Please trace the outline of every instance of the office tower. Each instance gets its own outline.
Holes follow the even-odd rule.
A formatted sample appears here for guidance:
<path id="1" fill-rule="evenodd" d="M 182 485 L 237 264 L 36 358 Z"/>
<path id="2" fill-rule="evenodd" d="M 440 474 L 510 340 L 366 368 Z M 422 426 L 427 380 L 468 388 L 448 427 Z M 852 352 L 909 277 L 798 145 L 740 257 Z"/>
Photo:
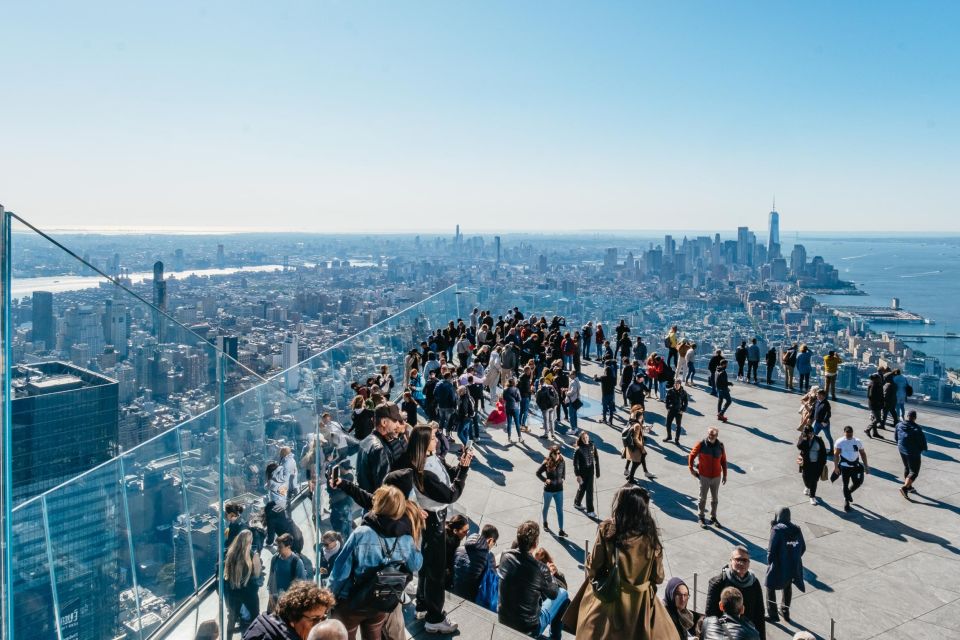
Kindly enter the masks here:
<path id="1" fill-rule="evenodd" d="M 749 239 L 750 233 L 748 227 L 738 227 L 736 247 L 736 263 L 740 265 L 748 265 L 750 260 L 750 244 Z"/>
<path id="2" fill-rule="evenodd" d="M 180 271 L 184 269 L 184 252 L 182 248 L 176 248 L 174 256 L 174 271 Z"/>
<path id="3" fill-rule="evenodd" d="M 664 239 L 663 254 L 663 260 L 671 262 L 673 261 L 676 250 L 676 243 L 671 235 L 665 235 Z"/>
<path id="4" fill-rule="evenodd" d="M 501 236 L 495 236 L 496 254 L 496 265 L 499 269 L 501 262 Z"/>
<path id="5" fill-rule="evenodd" d="M 804 274 L 806 265 L 806 251 L 804 246 L 797 244 L 793 248 L 791 255 L 790 266 L 790 270 L 793 277 L 799 277 Z"/>
<path id="6" fill-rule="evenodd" d="M 36 352 L 41 350 L 37 343 L 43 342 L 42 350 L 50 351 L 56 349 L 56 335 L 53 311 L 53 293 L 44 291 L 37 291 L 32 294 L 31 302 L 32 306 L 32 334 Z"/>
<path id="7" fill-rule="evenodd" d="M 769 259 L 780 257 L 779 221 L 779 215 L 775 208 L 775 199 L 774 205 L 769 215 L 769 234 L 767 250 Z"/>
<path id="8" fill-rule="evenodd" d="M 785 281 L 787 278 L 787 265 L 786 260 L 781 257 L 771 260 L 771 278 L 776 281 Z"/>
<path id="9" fill-rule="evenodd" d="M 720 235 L 718 232 L 714 237 L 711 249 L 711 268 L 716 269 L 721 265 L 722 259 L 722 244 Z"/>
<path id="10" fill-rule="evenodd" d="M 165 311 L 166 307 L 166 283 L 164 279 L 164 266 L 162 261 L 158 261 L 154 263 L 153 274 L 153 303 L 155 308 L 152 311 L 152 324 L 153 334 L 157 339 L 158 344 L 163 342 L 163 332 L 162 328 L 165 320 L 161 311 Z"/>
<path id="11" fill-rule="evenodd" d="M 295 366 L 299 363 L 298 354 L 298 337 L 294 334 L 288 334 L 282 345 L 282 361 L 281 366 L 282 370 L 287 371 L 284 375 L 284 383 L 286 391 L 291 392 L 295 392 L 299 389 L 300 375 L 300 370 Z"/>
<path id="12" fill-rule="evenodd" d="M 127 310 L 125 305 L 118 301 L 108 299 L 105 303 L 105 310 L 103 318 L 104 332 L 104 338 L 107 344 L 113 345 L 119 359 L 123 360 L 127 358 L 129 347 L 128 343 L 129 331 L 127 320 Z"/>
<path id="13" fill-rule="evenodd" d="M 538 268 L 541 273 L 545 273 L 547 270 L 547 255 L 541 254 L 538 258 Z"/>
<path id="14" fill-rule="evenodd" d="M 216 259 L 218 268 L 225 268 L 225 261 L 224 244 L 217 244 L 217 255 Z"/>
<path id="15" fill-rule="evenodd" d="M 64 315 L 63 333 L 59 349 L 67 353 L 75 344 L 85 344 L 92 354 L 102 353 L 104 345 L 103 324 L 99 314 L 89 305 L 81 305 L 67 309 Z M 83 365 L 87 363 L 76 363 Z"/>
<path id="16" fill-rule="evenodd" d="M 607 248 L 604 255 L 603 268 L 605 272 L 612 272 L 616 270 L 618 261 L 617 256 L 617 248 Z"/>

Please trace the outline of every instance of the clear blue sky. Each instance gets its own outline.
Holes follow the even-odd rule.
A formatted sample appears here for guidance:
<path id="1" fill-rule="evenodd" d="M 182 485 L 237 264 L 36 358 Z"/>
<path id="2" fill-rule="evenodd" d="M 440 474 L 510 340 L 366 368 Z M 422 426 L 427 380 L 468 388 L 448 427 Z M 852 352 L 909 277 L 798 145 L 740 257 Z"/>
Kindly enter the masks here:
<path id="1" fill-rule="evenodd" d="M 459 222 L 465 230 L 730 229 L 743 224 L 765 229 L 771 198 L 776 195 L 784 229 L 960 230 L 955 184 L 960 173 L 960 2 L 692 2 L 648 4 L 635 2 L 74 2 L 5 3 L 0 11 L 4 39 L 0 69 L 0 203 L 45 227 L 175 226 L 353 230 L 438 229 Z"/>

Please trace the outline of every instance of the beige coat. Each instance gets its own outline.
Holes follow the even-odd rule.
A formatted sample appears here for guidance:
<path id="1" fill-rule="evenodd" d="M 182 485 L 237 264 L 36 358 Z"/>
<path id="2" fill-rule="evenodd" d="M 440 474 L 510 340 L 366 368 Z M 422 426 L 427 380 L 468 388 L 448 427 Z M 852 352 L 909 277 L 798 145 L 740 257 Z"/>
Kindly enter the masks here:
<path id="1" fill-rule="evenodd" d="M 662 550 L 654 550 L 645 536 L 626 539 L 624 549 L 620 549 L 618 559 L 621 581 L 621 599 L 607 605 L 596 598 L 588 582 L 582 590 L 582 599 L 579 603 L 576 640 L 624 639 L 637 640 L 680 640 L 675 627 L 660 599 L 656 597 L 655 587 L 664 581 Z M 613 558 L 612 521 L 605 521 L 601 526 L 596 540 L 586 564 L 588 580 L 605 575 Z"/>
<path id="2" fill-rule="evenodd" d="M 641 463 L 644 452 L 643 435 L 643 426 L 639 423 L 634 423 L 634 448 L 628 448 L 624 447 L 622 457 L 627 459 L 632 462 Z"/>

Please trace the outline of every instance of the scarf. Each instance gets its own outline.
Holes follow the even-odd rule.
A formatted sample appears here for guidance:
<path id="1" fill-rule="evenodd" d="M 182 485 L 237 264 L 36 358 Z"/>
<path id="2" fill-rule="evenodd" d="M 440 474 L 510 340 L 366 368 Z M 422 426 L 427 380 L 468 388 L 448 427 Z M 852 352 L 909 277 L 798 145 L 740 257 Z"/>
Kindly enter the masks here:
<path id="1" fill-rule="evenodd" d="M 736 573 L 731 570 L 729 566 L 725 566 L 722 571 L 722 575 L 725 580 L 742 591 L 743 589 L 751 587 L 754 583 L 756 579 L 753 573 L 748 571 L 744 578 L 738 577 Z"/>
<path id="2" fill-rule="evenodd" d="M 694 614 L 688 609 L 677 609 L 677 616 L 680 623 L 684 630 L 687 631 L 693 627 L 694 623 Z"/>

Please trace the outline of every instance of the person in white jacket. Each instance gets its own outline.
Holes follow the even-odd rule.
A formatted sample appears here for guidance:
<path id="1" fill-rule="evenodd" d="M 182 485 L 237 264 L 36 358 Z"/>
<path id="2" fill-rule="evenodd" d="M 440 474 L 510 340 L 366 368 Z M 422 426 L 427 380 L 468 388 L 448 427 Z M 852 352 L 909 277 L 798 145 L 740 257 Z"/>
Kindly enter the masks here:
<path id="1" fill-rule="evenodd" d="M 491 399 L 495 398 L 495 392 L 500 381 L 500 373 L 502 368 L 501 359 L 501 347 L 496 347 L 491 353 L 485 379 L 485 386 L 489 389 Z"/>

